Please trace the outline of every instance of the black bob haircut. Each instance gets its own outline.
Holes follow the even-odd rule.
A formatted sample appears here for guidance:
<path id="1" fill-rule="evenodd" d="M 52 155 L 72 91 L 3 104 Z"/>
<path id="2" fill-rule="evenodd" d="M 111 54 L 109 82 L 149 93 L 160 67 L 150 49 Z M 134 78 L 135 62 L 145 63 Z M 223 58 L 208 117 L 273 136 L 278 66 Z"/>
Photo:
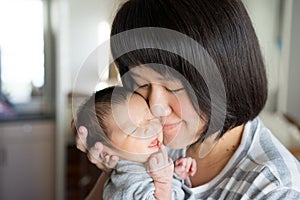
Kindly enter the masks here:
<path id="1" fill-rule="evenodd" d="M 225 121 L 221 127 L 215 127 L 213 131 L 202 134 L 198 141 L 202 142 L 208 137 L 216 131 L 220 131 L 217 139 L 221 137 L 226 131 L 245 123 L 250 120 L 254 119 L 264 107 L 267 97 L 267 82 L 265 68 L 257 37 L 247 12 L 241 0 L 127 0 L 120 8 L 115 17 L 112 25 L 111 36 L 115 36 L 125 31 L 146 27 L 155 27 L 173 30 L 184 34 L 196 41 L 201 45 L 213 60 L 221 75 L 225 90 L 226 96 L 226 112 Z M 129 71 L 129 67 L 136 67 L 142 65 L 146 66 L 150 63 L 156 63 L 166 65 L 180 73 L 190 84 L 196 95 L 197 101 L 195 101 L 191 98 L 193 105 L 198 114 L 209 123 L 211 118 L 211 102 L 210 95 L 202 74 L 200 74 L 193 68 L 189 62 L 180 56 L 165 50 L 150 48 L 132 50 L 128 48 L 128 43 L 148 42 L 142 40 L 143 35 L 140 38 L 133 36 L 133 38 L 123 38 L 111 43 L 111 48 L 112 54 L 121 77 Z M 132 87 L 133 80 L 127 79 L 122 79 L 123 85 L 128 88 Z M 162 74 L 168 74 L 168 70 L 160 70 L 157 68 L 152 68 Z M 161 37 L 153 35 L 153 40 L 164 42 L 164 37 L 159 41 Z M 118 54 L 119 49 L 124 49 L 126 53 L 120 56 Z M 179 49 L 184 52 L 188 51 L 179 45 L 174 47 Z M 194 58 L 197 59 L 199 52 L 192 52 Z M 209 68 L 209 66 L 202 65 L 203 68 Z"/>

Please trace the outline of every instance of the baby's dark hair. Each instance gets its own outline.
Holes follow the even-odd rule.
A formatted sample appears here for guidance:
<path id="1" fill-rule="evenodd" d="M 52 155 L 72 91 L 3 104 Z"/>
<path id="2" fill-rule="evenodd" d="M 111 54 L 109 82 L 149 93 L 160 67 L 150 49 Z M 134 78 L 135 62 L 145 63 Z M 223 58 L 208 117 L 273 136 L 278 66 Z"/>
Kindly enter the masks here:
<path id="1" fill-rule="evenodd" d="M 123 87 L 117 86 L 112 86 L 96 92 L 83 103 L 78 110 L 77 115 L 77 120 L 76 124 L 77 130 L 80 126 L 84 126 L 88 129 L 87 142 L 87 146 L 89 150 L 98 141 L 102 142 L 106 146 L 112 147 L 109 142 L 106 136 L 107 130 L 107 126 L 112 115 L 112 106 L 118 105 L 126 102 L 129 97 L 131 93 Z"/>

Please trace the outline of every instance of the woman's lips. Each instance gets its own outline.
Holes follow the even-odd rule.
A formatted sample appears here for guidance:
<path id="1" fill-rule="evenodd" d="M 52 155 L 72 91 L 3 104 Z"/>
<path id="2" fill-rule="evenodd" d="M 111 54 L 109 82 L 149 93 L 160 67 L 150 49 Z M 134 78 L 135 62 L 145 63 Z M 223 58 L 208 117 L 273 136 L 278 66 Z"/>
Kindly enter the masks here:
<path id="1" fill-rule="evenodd" d="M 164 124 L 163 128 L 163 132 L 168 132 L 174 130 L 176 128 L 177 128 L 178 125 L 181 124 L 181 121 L 174 123 Z"/>

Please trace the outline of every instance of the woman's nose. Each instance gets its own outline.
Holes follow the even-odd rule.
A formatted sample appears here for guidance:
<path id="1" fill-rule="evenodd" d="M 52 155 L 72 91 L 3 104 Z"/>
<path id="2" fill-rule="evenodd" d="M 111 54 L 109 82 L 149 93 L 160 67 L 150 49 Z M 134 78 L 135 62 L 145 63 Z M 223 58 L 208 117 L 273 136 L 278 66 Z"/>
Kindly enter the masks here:
<path id="1" fill-rule="evenodd" d="M 149 104 L 151 112 L 155 117 L 164 117 L 170 115 L 172 111 L 169 100 L 167 91 L 166 90 L 163 86 L 152 86 L 151 91 L 148 98 L 149 100 Z"/>
<path id="2" fill-rule="evenodd" d="M 152 114 L 156 117 L 163 117 L 168 116 L 171 112 L 171 110 L 169 106 L 165 104 L 160 103 L 158 104 L 150 105 Z"/>

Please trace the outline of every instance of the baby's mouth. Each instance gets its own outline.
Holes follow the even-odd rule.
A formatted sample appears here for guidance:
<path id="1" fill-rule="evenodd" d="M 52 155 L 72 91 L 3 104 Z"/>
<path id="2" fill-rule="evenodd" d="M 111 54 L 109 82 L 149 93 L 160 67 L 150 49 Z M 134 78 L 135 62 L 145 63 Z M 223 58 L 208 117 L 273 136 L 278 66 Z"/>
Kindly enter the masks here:
<path id="1" fill-rule="evenodd" d="M 157 138 L 153 140 L 148 147 L 149 148 L 161 148 L 159 147 L 163 144 L 157 139 L 159 138 Z"/>

